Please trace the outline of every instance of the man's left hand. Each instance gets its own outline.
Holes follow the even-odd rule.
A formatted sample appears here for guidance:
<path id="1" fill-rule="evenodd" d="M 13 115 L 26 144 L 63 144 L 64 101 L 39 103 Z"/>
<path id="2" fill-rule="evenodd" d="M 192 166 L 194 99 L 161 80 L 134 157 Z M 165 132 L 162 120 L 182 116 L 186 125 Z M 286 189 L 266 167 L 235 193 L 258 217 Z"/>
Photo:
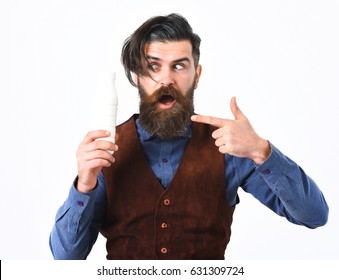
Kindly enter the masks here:
<path id="1" fill-rule="evenodd" d="M 267 160 L 271 152 L 271 148 L 267 140 L 260 137 L 255 131 L 247 118 L 239 108 L 236 102 L 236 98 L 232 97 L 230 104 L 231 111 L 234 117 L 234 120 L 218 118 L 209 116 L 197 115 L 192 116 L 192 121 L 208 124 L 219 128 L 212 133 L 212 137 L 216 140 L 215 145 L 219 147 L 219 151 L 224 154 L 228 153 L 228 154 L 239 157 L 244 157 L 252 159 L 255 163 L 260 164 Z"/>

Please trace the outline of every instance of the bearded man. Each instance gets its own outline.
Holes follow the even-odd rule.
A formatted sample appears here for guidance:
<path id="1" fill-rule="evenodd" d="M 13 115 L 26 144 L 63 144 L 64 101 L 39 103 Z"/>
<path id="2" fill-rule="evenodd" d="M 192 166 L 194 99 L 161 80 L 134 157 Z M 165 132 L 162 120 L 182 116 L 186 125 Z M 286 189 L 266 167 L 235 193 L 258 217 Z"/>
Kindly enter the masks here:
<path id="1" fill-rule="evenodd" d="M 235 119 L 231 120 L 194 114 L 193 94 L 198 85 L 202 68 L 199 63 L 200 51 L 200 38 L 193 31 L 186 19 L 177 14 L 151 18 L 144 23 L 126 40 L 122 50 L 122 60 L 127 77 L 132 85 L 140 90 L 140 114 L 136 114 L 117 128 L 118 139 L 116 143 L 96 139 L 108 136 L 109 132 L 101 130 L 91 131 L 85 137 L 77 149 L 78 174 L 67 199 L 57 214 L 57 218 L 50 237 L 50 246 L 55 259 L 86 259 L 100 231 L 107 240 L 107 259 L 223 259 L 231 233 L 232 215 L 239 200 L 237 193 L 239 187 L 250 193 L 269 208 L 293 223 L 311 228 L 322 226 L 327 222 L 328 206 L 320 190 L 311 178 L 295 163 L 284 155 L 272 144 L 258 135 L 237 105 L 235 97 L 231 98 L 230 107 Z M 113 155 L 107 150 L 114 150 Z"/>

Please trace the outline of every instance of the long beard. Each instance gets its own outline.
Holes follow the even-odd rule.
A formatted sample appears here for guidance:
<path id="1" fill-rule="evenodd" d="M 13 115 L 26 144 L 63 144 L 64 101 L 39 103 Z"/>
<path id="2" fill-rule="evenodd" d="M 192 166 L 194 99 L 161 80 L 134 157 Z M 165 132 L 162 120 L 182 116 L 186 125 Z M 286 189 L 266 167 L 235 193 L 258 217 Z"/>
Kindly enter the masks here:
<path id="1" fill-rule="evenodd" d="M 188 130 L 190 122 L 190 117 L 193 115 L 194 109 L 193 101 L 194 85 L 188 90 L 185 96 L 171 85 L 167 87 L 162 87 L 148 96 L 143 88 L 139 85 L 140 103 L 139 107 L 140 111 L 139 121 L 143 128 L 149 133 L 162 139 L 174 138 L 183 136 Z M 169 109 L 163 109 L 159 107 L 159 102 L 165 102 L 176 100 L 173 107 Z"/>

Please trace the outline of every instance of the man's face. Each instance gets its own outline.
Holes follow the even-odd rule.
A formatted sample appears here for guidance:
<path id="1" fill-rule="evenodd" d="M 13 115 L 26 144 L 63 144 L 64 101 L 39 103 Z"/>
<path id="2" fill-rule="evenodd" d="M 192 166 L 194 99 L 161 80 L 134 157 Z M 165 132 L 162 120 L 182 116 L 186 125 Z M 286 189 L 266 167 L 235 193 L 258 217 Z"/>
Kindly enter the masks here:
<path id="1" fill-rule="evenodd" d="M 192 48 L 191 43 L 187 40 L 166 42 L 153 42 L 146 45 L 146 55 L 148 59 L 147 66 L 151 76 L 143 76 L 137 77 L 137 83 L 139 90 L 141 99 L 140 106 L 140 122 L 147 131 L 161 138 L 168 138 L 180 136 L 184 133 L 186 129 L 193 111 L 193 93 L 198 84 L 201 71 L 201 65 L 195 68 L 192 53 Z"/>
<path id="2" fill-rule="evenodd" d="M 201 71 L 201 66 L 199 65 L 195 70 L 194 61 L 192 54 L 192 46 L 189 40 L 183 40 L 180 41 L 152 42 L 146 45 L 145 53 L 148 59 L 148 65 L 145 65 L 151 74 L 152 78 L 145 76 L 138 77 L 138 85 L 143 87 L 147 95 L 150 95 L 161 87 L 172 85 L 178 90 L 185 94 L 192 86 L 197 87 Z M 168 109 L 172 107 L 173 104 L 169 104 L 165 105 L 160 103 L 159 106 L 164 109 Z"/>

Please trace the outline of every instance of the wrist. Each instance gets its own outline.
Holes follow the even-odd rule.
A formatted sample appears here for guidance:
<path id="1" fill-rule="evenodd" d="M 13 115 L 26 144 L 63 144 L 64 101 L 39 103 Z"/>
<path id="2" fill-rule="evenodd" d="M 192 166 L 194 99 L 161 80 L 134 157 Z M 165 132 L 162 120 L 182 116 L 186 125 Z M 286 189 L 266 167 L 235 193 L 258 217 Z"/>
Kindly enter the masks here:
<path id="1" fill-rule="evenodd" d="M 260 165 L 264 163 L 269 157 L 271 153 L 271 147 L 268 141 L 264 139 L 261 138 L 257 146 L 257 150 L 256 150 L 251 158 L 256 164 Z"/>
<path id="2" fill-rule="evenodd" d="M 74 183 L 74 185 L 78 192 L 85 193 L 91 192 L 91 191 L 95 189 L 97 185 L 97 181 L 90 183 L 86 183 L 86 184 L 82 182 L 79 178 L 78 176 Z"/>

